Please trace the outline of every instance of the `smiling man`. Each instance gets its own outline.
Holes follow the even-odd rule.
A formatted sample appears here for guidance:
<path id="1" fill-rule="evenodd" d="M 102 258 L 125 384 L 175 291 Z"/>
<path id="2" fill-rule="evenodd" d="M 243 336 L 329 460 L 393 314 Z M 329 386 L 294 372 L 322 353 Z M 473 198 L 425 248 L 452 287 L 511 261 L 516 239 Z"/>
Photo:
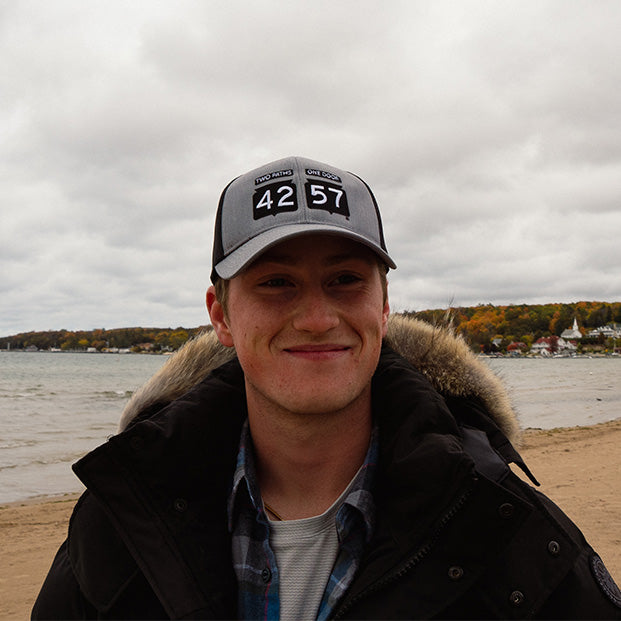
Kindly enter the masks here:
<path id="1" fill-rule="evenodd" d="M 216 219 L 212 273 L 206 300 L 213 329 L 185 346 L 133 398 L 123 414 L 120 432 L 73 467 L 88 489 L 74 510 L 67 540 L 59 550 L 33 611 L 34 618 L 326 619 L 331 618 L 621 618 L 621 594 L 598 556 L 563 512 L 510 469 L 513 462 L 537 485 L 512 443 L 519 434 L 515 416 L 500 381 L 450 331 L 403 318 L 389 318 L 387 271 L 397 267 L 386 251 L 379 212 L 371 190 L 359 177 L 326 164 L 291 156 L 235 178 L 222 193 Z"/>
<path id="2" fill-rule="evenodd" d="M 371 250 L 351 240 L 315 233 L 282 242 L 259 258 L 230 282 L 226 312 L 212 287 L 207 293 L 207 303 L 214 328 L 221 343 L 234 348 L 244 372 L 249 426 L 258 461 L 258 473 L 262 499 L 288 518 L 304 518 L 323 513 L 346 486 L 362 462 L 368 448 L 372 424 L 371 399 L 371 379 L 378 362 L 382 339 L 387 334 L 388 302 L 384 299 L 379 266 Z"/>

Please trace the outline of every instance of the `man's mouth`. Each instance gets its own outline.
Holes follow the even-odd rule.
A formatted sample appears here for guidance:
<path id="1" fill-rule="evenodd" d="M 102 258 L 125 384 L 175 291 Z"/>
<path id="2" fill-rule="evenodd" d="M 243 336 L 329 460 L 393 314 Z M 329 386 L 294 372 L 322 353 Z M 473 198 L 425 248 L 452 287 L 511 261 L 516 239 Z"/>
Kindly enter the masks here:
<path id="1" fill-rule="evenodd" d="M 329 343 L 323 344 L 303 344 L 285 348 L 284 351 L 289 354 L 303 359 L 312 360 L 328 360 L 337 358 L 348 352 L 352 348 L 346 345 Z"/>

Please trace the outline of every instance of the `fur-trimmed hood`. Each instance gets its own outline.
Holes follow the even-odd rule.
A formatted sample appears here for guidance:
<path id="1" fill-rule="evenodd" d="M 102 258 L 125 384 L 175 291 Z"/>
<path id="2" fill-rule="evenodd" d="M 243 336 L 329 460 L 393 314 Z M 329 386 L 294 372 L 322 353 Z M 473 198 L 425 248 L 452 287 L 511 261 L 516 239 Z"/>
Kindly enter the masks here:
<path id="1" fill-rule="evenodd" d="M 448 328 L 434 326 L 422 321 L 396 315 L 390 317 L 386 342 L 390 347 L 406 359 L 423 374 L 438 391 L 445 395 L 476 398 L 482 402 L 498 426 L 512 443 L 518 442 L 519 426 L 507 393 L 499 378 L 481 361 L 472 353 L 463 339 Z M 120 422 L 120 430 L 124 429 L 140 412 L 157 403 L 166 404 L 176 399 L 207 376 L 211 371 L 234 357 L 234 349 L 227 348 L 220 344 L 212 329 L 189 341 L 158 370 L 133 396 L 123 411 Z"/>

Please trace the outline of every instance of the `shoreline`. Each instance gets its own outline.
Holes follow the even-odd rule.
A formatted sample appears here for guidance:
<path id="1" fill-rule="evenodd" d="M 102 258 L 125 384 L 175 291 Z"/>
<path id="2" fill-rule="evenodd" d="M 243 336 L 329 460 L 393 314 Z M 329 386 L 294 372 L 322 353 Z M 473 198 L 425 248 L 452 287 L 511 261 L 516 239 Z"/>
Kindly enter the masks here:
<path id="1" fill-rule="evenodd" d="M 614 419 L 601 422 L 596 422 L 584 425 L 579 425 L 556 427 L 526 427 L 521 430 L 520 435 L 520 439 L 515 445 L 518 450 L 524 447 L 525 442 L 528 447 L 530 439 L 538 434 L 548 435 L 553 434 L 561 434 L 566 435 L 572 430 L 576 433 L 583 429 L 596 429 L 602 426 L 612 425 L 621 420 L 621 416 Z M 47 493 L 43 492 L 33 496 L 28 496 L 23 498 L 7 499 L 0 498 L 0 510 L 5 507 L 23 504 L 36 504 L 63 498 L 72 495 L 78 498 L 85 488 L 81 484 L 76 477 L 77 487 L 71 490 L 51 493 Z M 81 486 L 81 490 L 76 488 Z"/>
<path id="2" fill-rule="evenodd" d="M 67 502 L 74 502 L 78 500 L 82 492 L 72 492 L 74 491 L 57 494 L 43 494 L 23 499 L 4 502 L 0 502 L 0 512 L 5 509 L 16 507 L 21 507 L 36 506 L 44 504 L 53 504 Z M 0 519 L 0 521 L 0 528 L 4 525 Z"/>
<path id="3" fill-rule="evenodd" d="M 600 555 L 617 583 L 621 582 L 621 480 L 621 468 L 621 417 L 614 420 L 589 426 L 561 427 L 550 429 L 527 428 L 523 431 L 518 450 L 541 485 L 540 490 L 560 506 L 582 531 L 589 542 Z M 0 619 L 28 618 L 33 604 L 58 548 L 65 538 L 71 513 L 80 493 L 71 492 L 61 495 L 41 496 L 0 504 L 0 552 L 4 561 L 0 566 Z M 526 480 L 517 468 L 516 473 Z"/>

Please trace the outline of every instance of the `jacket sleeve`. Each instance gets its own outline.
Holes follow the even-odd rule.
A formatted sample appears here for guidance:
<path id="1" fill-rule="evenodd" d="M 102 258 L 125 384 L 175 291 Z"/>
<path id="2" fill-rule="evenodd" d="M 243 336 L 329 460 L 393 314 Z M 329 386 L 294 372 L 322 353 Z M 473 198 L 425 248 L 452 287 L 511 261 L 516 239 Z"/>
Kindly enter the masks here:
<path id="1" fill-rule="evenodd" d="M 465 425 L 462 428 L 464 450 L 471 456 L 479 473 L 526 501 L 531 508 L 521 530 L 519 545 L 511 545 L 507 550 L 504 570 L 515 584 L 523 584 L 525 588 L 514 593 L 524 597 L 524 603 L 512 602 L 518 611 L 538 592 L 536 607 L 529 613 L 535 618 L 594 619 L 621 619 L 621 592 L 599 556 L 588 543 L 579 528 L 553 501 L 510 471 L 507 463 L 514 462 L 533 480 L 532 476 L 515 449 L 490 421 L 486 421 L 484 413 L 477 405 L 464 400 L 453 399 L 451 403 L 461 420 L 476 424 L 474 429 Z M 490 435 L 494 442 L 494 448 L 490 442 Z M 511 607 L 505 614 L 510 615 Z M 502 568 L 496 568 L 499 574 Z"/>
<path id="2" fill-rule="evenodd" d="M 57 553 L 32 610 L 31 619 L 36 620 L 69 619 L 93 619 L 97 617 L 97 612 L 88 602 L 81 591 L 70 564 L 67 548 L 67 540 L 61 546 Z"/>
<path id="3" fill-rule="evenodd" d="M 550 594 L 548 598 L 536 615 L 539 619 L 558 618 L 576 619 L 621 619 L 621 592 L 599 556 L 588 543 L 579 529 L 557 505 L 544 495 L 531 488 L 532 496 L 546 514 L 559 525 L 561 529 L 571 537 L 578 551 L 576 558 L 571 569 L 564 578 Z"/>

